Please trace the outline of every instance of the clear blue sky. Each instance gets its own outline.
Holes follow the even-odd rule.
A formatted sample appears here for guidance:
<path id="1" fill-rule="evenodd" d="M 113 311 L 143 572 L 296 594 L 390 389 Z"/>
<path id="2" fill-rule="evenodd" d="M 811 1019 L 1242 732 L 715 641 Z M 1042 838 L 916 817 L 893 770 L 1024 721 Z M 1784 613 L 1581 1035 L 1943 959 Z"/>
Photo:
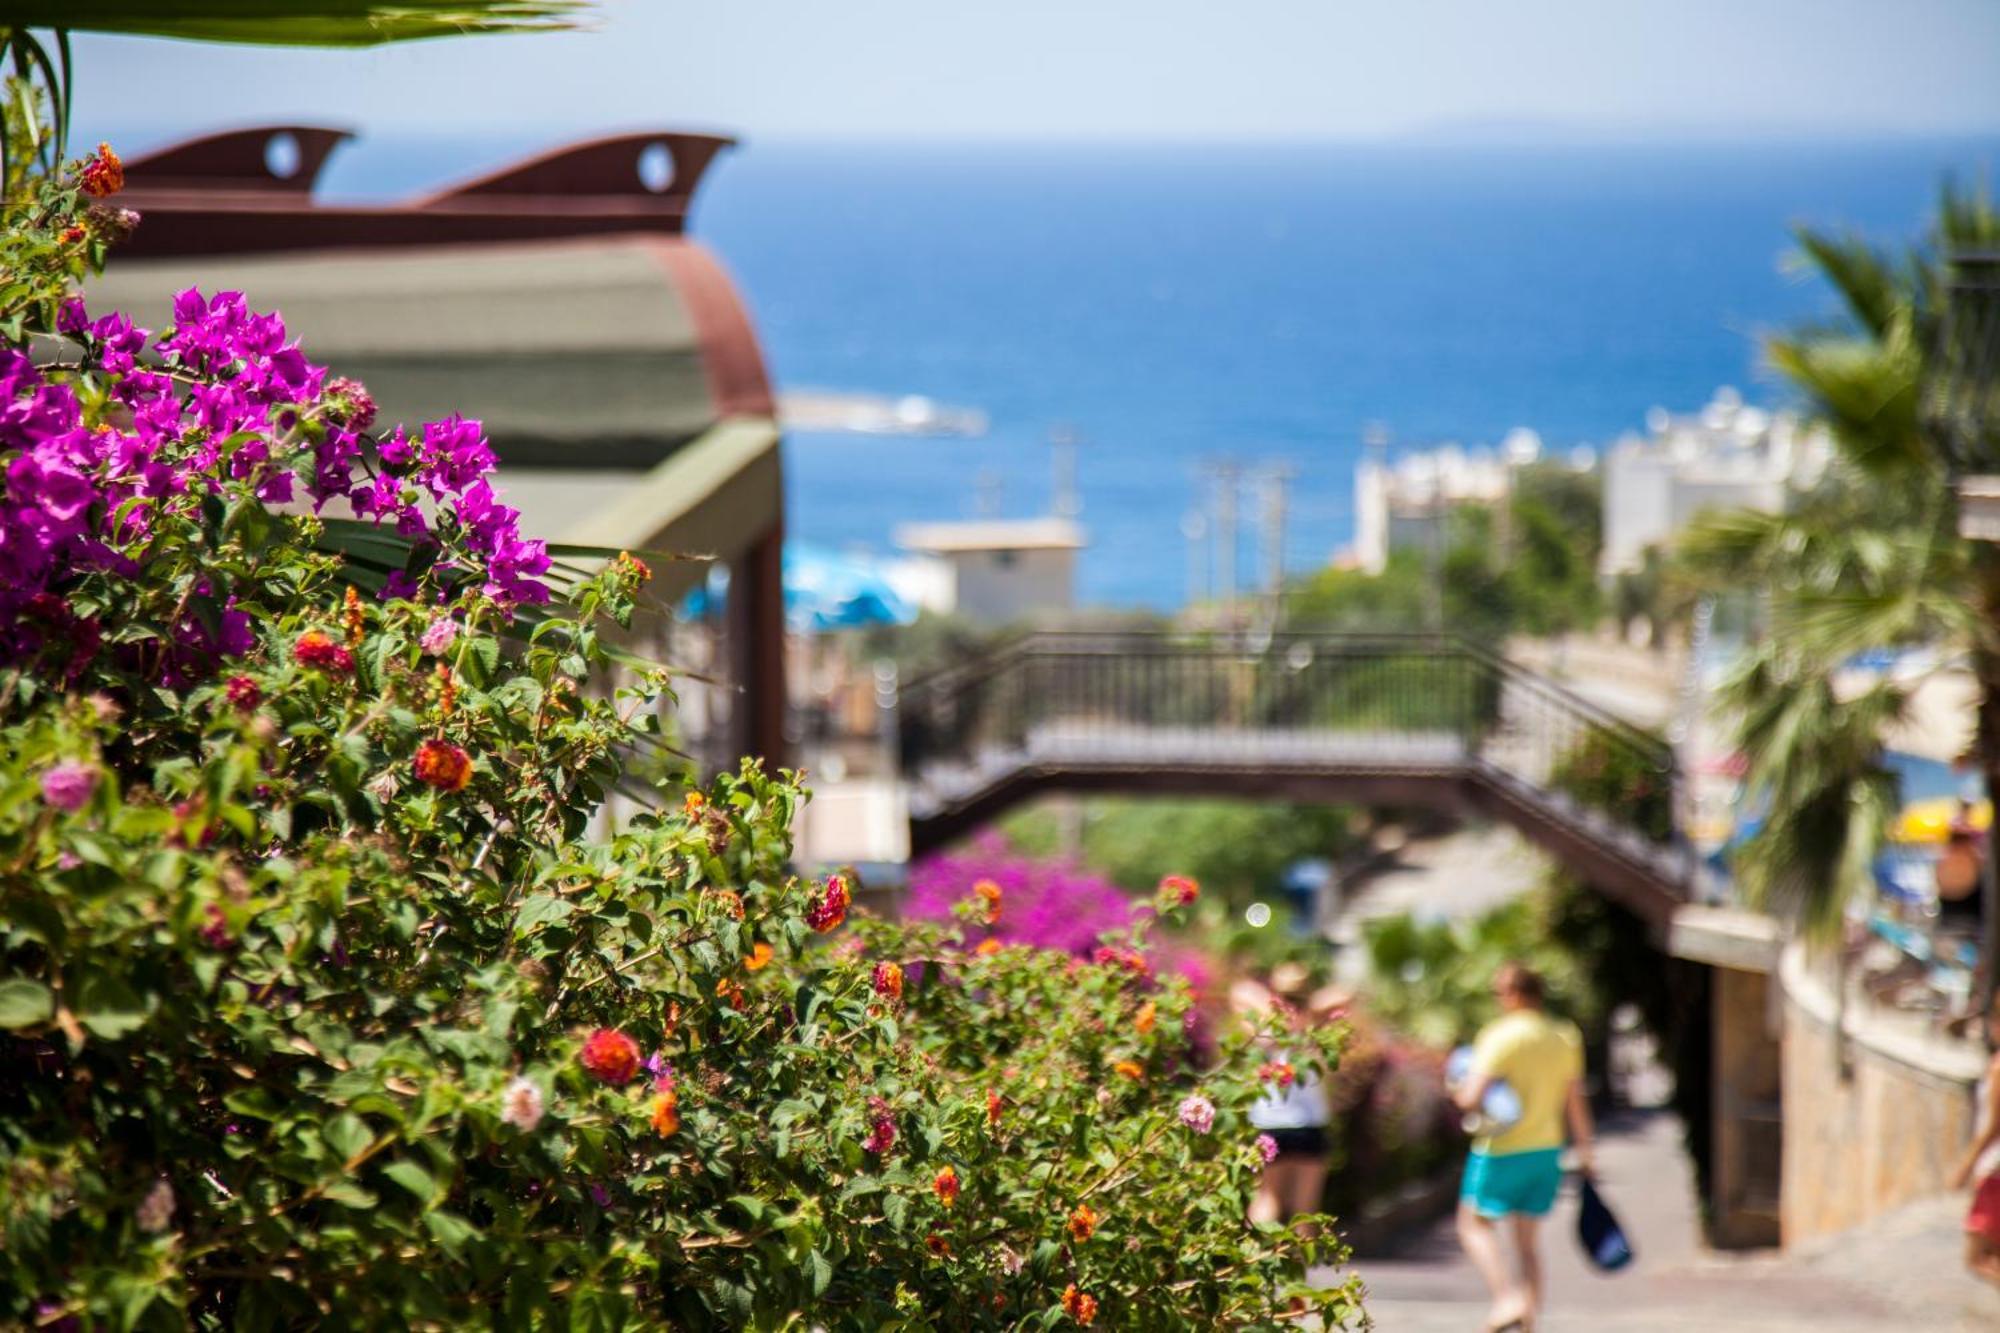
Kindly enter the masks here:
<path id="1" fill-rule="evenodd" d="M 1257 138 L 1382 137 L 1429 131 L 1565 135 L 1929 133 L 2000 129 L 2000 0 L 1049 0 L 606 0 L 595 32 L 555 37 L 468 38 L 369 51 L 287 52 L 103 38 L 78 40 L 80 129 L 138 149 L 198 128 L 289 119 L 349 125 L 375 136 L 545 131 L 550 138 L 628 125 L 720 128 L 752 137 Z"/>

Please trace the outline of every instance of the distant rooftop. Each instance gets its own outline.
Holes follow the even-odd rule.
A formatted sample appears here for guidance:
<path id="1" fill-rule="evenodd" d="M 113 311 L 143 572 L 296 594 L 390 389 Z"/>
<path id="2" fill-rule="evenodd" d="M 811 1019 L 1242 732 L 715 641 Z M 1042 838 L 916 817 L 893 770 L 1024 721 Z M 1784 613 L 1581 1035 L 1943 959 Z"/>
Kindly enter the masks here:
<path id="1" fill-rule="evenodd" d="M 1017 519 L 983 519 L 902 525 L 895 530 L 895 544 L 909 550 L 939 553 L 998 550 L 1080 549 L 1086 545 L 1084 530 L 1075 521 L 1060 516 Z"/>

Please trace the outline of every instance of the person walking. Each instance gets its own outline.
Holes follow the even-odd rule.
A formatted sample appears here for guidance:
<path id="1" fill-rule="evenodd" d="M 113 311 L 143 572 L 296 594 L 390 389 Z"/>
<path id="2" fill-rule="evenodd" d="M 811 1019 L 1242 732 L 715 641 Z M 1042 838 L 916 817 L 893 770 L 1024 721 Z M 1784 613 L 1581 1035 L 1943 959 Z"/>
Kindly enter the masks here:
<path id="1" fill-rule="evenodd" d="M 1263 1096 L 1249 1109 L 1250 1124 L 1273 1142 L 1274 1151 L 1262 1174 L 1247 1215 L 1252 1222 L 1284 1222 L 1301 1213 L 1315 1213 L 1321 1209 L 1331 1150 L 1331 1113 L 1327 1095 L 1315 1073 L 1292 1066 L 1290 1052 L 1273 1047 Z M 1278 1012 L 1294 1032 L 1304 1033 L 1324 1023 L 1334 1011 L 1344 1007 L 1344 996 L 1327 989 L 1308 998 L 1309 973 L 1294 961 L 1274 967 L 1268 985 L 1249 983 L 1238 991 L 1237 1006 L 1241 1012 Z"/>
<path id="2" fill-rule="evenodd" d="M 1508 962 L 1497 970 L 1493 985 L 1503 1014 L 1478 1033 L 1466 1077 L 1453 1089 L 1455 1102 L 1467 1113 L 1478 1113 L 1497 1084 L 1504 1080 L 1519 1108 L 1509 1124 L 1486 1123 L 1475 1136 L 1462 1184 L 1456 1227 L 1462 1246 L 1493 1294 L 1487 1327 L 1493 1333 L 1528 1333 L 1541 1310 L 1543 1294 L 1537 1232 L 1558 1196 L 1566 1125 L 1582 1173 L 1593 1173 L 1594 1126 L 1584 1090 L 1581 1036 L 1573 1025 L 1547 1015 L 1542 977 L 1522 963 Z M 1510 1273 L 1499 1232 L 1505 1224 L 1516 1252 L 1516 1271 Z"/>
<path id="3" fill-rule="evenodd" d="M 1976 1133 L 1954 1177 L 1954 1188 L 1973 1187 L 1974 1194 L 1965 1222 L 1967 1267 L 1976 1276 L 2000 1286 L 2000 1049 L 1996 1049 L 1980 1082 L 1977 1095 L 1978 1116 Z M 1996 995 L 1986 1017 L 1990 1044 L 2000 1048 L 2000 995 Z"/>

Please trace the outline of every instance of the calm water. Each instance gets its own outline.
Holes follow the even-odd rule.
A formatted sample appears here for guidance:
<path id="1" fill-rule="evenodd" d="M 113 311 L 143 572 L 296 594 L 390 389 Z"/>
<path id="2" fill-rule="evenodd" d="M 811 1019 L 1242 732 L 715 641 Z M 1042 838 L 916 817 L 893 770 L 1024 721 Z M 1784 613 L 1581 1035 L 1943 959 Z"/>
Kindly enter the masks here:
<path id="1" fill-rule="evenodd" d="M 1350 483 L 1364 425 L 1380 421 L 1400 444 L 1494 441 L 1515 425 L 1533 426 L 1554 446 L 1603 442 L 1639 425 L 1652 404 L 1690 411 L 1724 383 L 1768 403 L 1782 393 L 1759 366 L 1759 332 L 1828 309 L 1828 295 L 1787 273 L 1788 228 L 1799 221 L 1853 225 L 1889 241 L 1916 234 L 1945 171 L 1971 178 L 2000 158 L 2000 140 L 1837 145 L 1581 147 L 936 147 L 749 144 L 721 161 L 699 199 L 694 228 L 727 261 L 747 293 L 781 384 L 926 396 L 990 413 L 991 434 L 972 442 L 799 435 L 788 443 L 794 526 L 805 537 L 884 548 L 897 522 L 971 514 L 982 472 L 1007 514 L 1041 513 L 1050 498 L 1050 428 L 1074 429 L 1090 547 L 1081 568 L 1087 602 L 1171 606 L 1185 595 L 1188 563 L 1182 529 L 1201 459 L 1227 454 L 1287 460 L 1298 469 L 1285 559 L 1294 570 L 1320 564 L 1351 535 Z M 328 174 L 331 188 L 373 193 L 448 179 L 497 156 L 362 145 Z"/>

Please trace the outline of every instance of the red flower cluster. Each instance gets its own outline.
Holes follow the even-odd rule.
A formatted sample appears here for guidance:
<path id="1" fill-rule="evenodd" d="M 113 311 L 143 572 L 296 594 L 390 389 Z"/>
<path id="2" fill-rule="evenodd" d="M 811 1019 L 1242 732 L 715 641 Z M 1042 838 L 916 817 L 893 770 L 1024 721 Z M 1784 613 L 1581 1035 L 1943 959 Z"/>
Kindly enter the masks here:
<path id="1" fill-rule="evenodd" d="M 937 1173 L 933 1182 L 933 1191 L 944 1206 L 948 1209 L 954 1205 L 961 1191 L 961 1183 L 955 1169 L 947 1165 Z"/>
<path id="2" fill-rule="evenodd" d="M 220 905 L 212 903 L 207 906 L 203 924 L 195 932 L 205 945 L 217 951 L 231 949 L 236 943 L 236 939 L 228 931 L 226 915 Z"/>
<path id="3" fill-rule="evenodd" d="M 124 187 L 125 177 L 122 161 L 107 143 L 100 142 L 97 154 L 84 163 L 79 178 L 79 187 L 83 193 L 94 198 L 101 198 L 116 193 Z"/>
<path id="4" fill-rule="evenodd" d="M 901 1004 L 904 991 L 904 973 L 899 964 L 891 961 L 876 963 L 872 973 L 871 984 L 874 992 L 894 1004 Z"/>
<path id="5" fill-rule="evenodd" d="M 322 630 L 308 630 L 298 638 L 293 649 L 294 660 L 303 666 L 325 669 L 340 674 L 352 673 L 355 664 L 353 656 L 347 647 L 336 642 Z"/>
<path id="6" fill-rule="evenodd" d="M 655 1132 L 664 1137 L 669 1137 L 676 1133 L 681 1125 L 676 1092 L 670 1088 L 656 1096 L 650 1118 L 650 1123 Z"/>
<path id="7" fill-rule="evenodd" d="M 896 1141 L 897 1133 L 893 1116 L 888 1102 L 880 1096 L 869 1097 L 868 1106 L 870 1121 L 870 1131 L 863 1144 L 864 1150 L 877 1155 L 886 1154 Z"/>
<path id="8" fill-rule="evenodd" d="M 1080 1326 L 1088 1326 L 1093 1322 L 1098 1310 L 1098 1303 L 1094 1297 L 1082 1291 L 1072 1282 L 1064 1291 L 1061 1298 L 1061 1304 L 1064 1311 Z"/>
<path id="9" fill-rule="evenodd" d="M 225 684 L 225 695 L 230 705 L 244 712 L 254 711 L 262 701 L 261 688 L 255 680 L 248 676 L 238 675 L 230 678 Z"/>
<path id="10" fill-rule="evenodd" d="M 1078 1242 L 1088 1241 L 1093 1236 L 1101 1215 L 1086 1204 L 1080 1202 L 1070 1215 L 1067 1224 L 1068 1229 L 1073 1238 Z"/>
<path id="11" fill-rule="evenodd" d="M 421 782 L 447 792 L 461 791 L 467 786 L 472 775 L 472 761 L 466 750 L 440 739 L 427 739 L 418 746 L 414 761 L 414 776 Z"/>
<path id="12" fill-rule="evenodd" d="M 852 898 L 843 876 L 834 875 L 829 877 L 822 893 L 808 908 L 805 918 L 808 925 L 816 932 L 827 933 L 839 927 L 844 920 Z"/>
<path id="13" fill-rule="evenodd" d="M 1118 965 L 1141 977 L 1150 975 L 1150 962 L 1142 951 L 1100 944 L 1092 953 L 1091 962 L 1101 966 Z"/>
<path id="14" fill-rule="evenodd" d="M 1167 905 L 1182 907 L 1190 906 L 1199 898 L 1200 889 L 1197 881 L 1189 877 L 1178 875 L 1168 875 L 1161 880 L 1158 889 L 1160 899 Z"/>
<path id="15" fill-rule="evenodd" d="M 1259 1081 L 1276 1084 L 1281 1089 L 1291 1088 L 1296 1079 L 1296 1072 L 1290 1063 L 1282 1061 L 1271 1061 L 1260 1065 L 1258 1072 Z"/>
<path id="16" fill-rule="evenodd" d="M 585 1071 L 601 1082 L 614 1086 L 621 1086 L 631 1081 L 640 1069 L 641 1058 L 639 1046 L 632 1038 L 618 1030 L 601 1028 L 592 1032 L 581 1048 L 578 1058 Z"/>
<path id="17" fill-rule="evenodd" d="M 990 1125 L 997 1126 L 1001 1119 L 1004 1107 L 1003 1099 L 998 1092 L 989 1089 L 986 1095 L 986 1108 Z"/>

